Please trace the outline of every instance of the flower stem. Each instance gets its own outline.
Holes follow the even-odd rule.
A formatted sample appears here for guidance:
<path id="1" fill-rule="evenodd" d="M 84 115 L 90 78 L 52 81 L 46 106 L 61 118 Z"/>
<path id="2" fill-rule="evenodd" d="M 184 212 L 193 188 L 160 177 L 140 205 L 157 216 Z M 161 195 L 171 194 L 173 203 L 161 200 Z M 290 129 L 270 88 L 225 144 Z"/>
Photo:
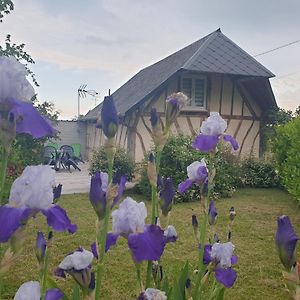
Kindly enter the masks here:
<path id="1" fill-rule="evenodd" d="M 106 205 L 105 209 L 105 213 L 104 217 L 100 234 L 99 242 L 98 246 L 99 250 L 99 258 L 97 267 L 97 271 L 95 293 L 95 299 L 100 299 L 100 289 L 104 273 L 105 257 L 106 238 L 108 229 L 108 225 L 110 213 L 111 210 L 110 205 Z M 112 181 L 113 175 L 113 167 L 114 157 L 111 157 L 108 161 L 108 167 L 109 185 Z"/>
<path id="2" fill-rule="evenodd" d="M 4 148 L 6 147 L 2 147 L 2 160 L 0 176 L 0 197 L 1 205 L 5 204 L 5 202 L 3 198 L 4 194 L 4 188 L 6 176 L 6 172 L 8 161 L 9 156 L 9 152 Z"/>
<path id="3" fill-rule="evenodd" d="M 44 299 L 47 287 L 48 268 L 49 262 L 49 247 L 46 247 L 44 259 L 41 274 L 41 299 Z M 48 232 L 50 232 L 50 228 L 48 228 Z"/>

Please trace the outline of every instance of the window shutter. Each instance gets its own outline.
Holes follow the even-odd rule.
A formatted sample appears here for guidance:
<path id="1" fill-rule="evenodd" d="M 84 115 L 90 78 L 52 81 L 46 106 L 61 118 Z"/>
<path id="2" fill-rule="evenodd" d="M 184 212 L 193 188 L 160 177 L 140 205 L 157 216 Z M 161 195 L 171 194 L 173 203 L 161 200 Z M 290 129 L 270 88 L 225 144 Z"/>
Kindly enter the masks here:
<path id="1" fill-rule="evenodd" d="M 195 79 L 195 99 L 194 97 L 195 104 L 196 106 L 200 106 L 203 107 L 204 105 L 204 80 L 202 79 Z"/>

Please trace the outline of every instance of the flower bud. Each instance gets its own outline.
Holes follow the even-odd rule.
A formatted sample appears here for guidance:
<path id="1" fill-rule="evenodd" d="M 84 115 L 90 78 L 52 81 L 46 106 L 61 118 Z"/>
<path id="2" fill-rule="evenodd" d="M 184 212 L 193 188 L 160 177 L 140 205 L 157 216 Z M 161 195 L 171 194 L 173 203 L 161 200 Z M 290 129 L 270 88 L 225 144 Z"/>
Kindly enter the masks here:
<path id="1" fill-rule="evenodd" d="M 229 211 L 229 217 L 231 221 L 233 221 L 236 215 L 236 213 L 234 207 L 232 206 Z"/>
<path id="2" fill-rule="evenodd" d="M 211 201 L 209 205 L 208 218 L 208 223 L 211 225 L 215 225 L 216 223 L 217 215 L 218 215 L 214 202 L 215 201 Z"/>
<path id="3" fill-rule="evenodd" d="M 43 262 L 45 256 L 46 248 L 46 241 L 42 232 L 38 232 L 36 242 L 36 255 L 37 259 L 40 264 Z"/>
<path id="4" fill-rule="evenodd" d="M 112 96 L 108 96 L 104 98 L 101 114 L 102 129 L 104 133 L 107 138 L 112 138 L 116 135 L 118 128 L 119 121 L 116 108 L 114 104 L 114 102 Z"/>

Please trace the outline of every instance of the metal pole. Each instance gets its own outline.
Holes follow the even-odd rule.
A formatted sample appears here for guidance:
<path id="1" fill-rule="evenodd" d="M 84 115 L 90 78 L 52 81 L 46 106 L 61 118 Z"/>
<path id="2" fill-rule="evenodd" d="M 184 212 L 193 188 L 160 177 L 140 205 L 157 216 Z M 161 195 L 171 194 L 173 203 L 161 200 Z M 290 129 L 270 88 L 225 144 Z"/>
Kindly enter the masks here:
<path id="1" fill-rule="evenodd" d="M 80 94 L 78 89 L 78 120 L 80 116 Z"/>

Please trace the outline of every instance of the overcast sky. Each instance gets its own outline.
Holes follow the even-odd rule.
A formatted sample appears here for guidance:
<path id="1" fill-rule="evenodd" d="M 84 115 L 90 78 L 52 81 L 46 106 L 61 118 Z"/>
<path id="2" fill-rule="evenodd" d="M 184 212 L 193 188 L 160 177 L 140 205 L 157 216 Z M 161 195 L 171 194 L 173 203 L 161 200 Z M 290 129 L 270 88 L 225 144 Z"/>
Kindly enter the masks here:
<path id="1" fill-rule="evenodd" d="M 26 44 L 26 49 L 37 63 L 32 68 L 40 85 L 36 90 L 39 95 L 39 99 L 53 102 L 61 114 L 62 119 L 73 118 L 77 113 L 77 90 L 81 84 L 86 83 L 88 88 L 96 90 L 99 94 L 99 98 L 87 97 L 81 101 L 81 113 L 84 114 L 95 106 L 95 99 L 99 103 L 107 93 L 109 88 L 113 92 L 141 69 L 157 61 L 199 39 L 220 27 L 223 33 L 251 55 L 257 54 L 293 41 L 300 40 L 300 0 L 251 0 L 213 0 L 207 1 L 195 0 L 43 0 L 15 0 L 15 9 L 0 25 L 0 41 L 3 41 L 6 34 L 11 33 L 13 42 Z M 256 58 L 278 77 L 271 80 L 278 105 L 283 108 L 294 110 L 300 103 L 300 42 L 287 47 Z"/>

